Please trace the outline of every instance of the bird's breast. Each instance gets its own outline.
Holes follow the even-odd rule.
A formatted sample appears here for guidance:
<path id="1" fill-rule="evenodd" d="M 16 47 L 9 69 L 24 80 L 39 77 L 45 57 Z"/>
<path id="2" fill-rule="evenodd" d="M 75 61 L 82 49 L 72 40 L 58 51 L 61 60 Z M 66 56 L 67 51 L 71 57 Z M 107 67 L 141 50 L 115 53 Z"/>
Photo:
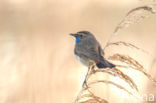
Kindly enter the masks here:
<path id="1" fill-rule="evenodd" d="M 88 67 L 89 67 L 89 66 L 94 64 L 94 61 L 90 59 L 83 57 L 81 57 L 77 55 L 75 55 L 76 58 L 79 62 L 80 60 L 80 63 Z"/>

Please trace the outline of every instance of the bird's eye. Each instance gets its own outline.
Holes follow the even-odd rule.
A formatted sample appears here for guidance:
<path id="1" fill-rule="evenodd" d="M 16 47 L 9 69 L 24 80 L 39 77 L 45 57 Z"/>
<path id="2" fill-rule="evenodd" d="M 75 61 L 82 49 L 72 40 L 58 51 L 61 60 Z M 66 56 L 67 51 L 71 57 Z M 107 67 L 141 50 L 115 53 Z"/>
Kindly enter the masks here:
<path id="1" fill-rule="evenodd" d="M 83 35 L 82 34 L 79 35 L 82 39 Z"/>

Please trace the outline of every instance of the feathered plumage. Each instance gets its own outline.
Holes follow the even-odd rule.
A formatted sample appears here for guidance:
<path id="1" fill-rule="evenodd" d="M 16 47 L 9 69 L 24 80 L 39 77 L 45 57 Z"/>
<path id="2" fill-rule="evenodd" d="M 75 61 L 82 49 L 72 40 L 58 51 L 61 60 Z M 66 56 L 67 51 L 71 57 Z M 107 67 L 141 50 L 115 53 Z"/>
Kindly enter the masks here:
<path id="1" fill-rule="evenodd" d="M 74 34 L 70 34 L 76 38 L 76 42 L 74 52 L 79 61 L 83 64 L 87 66 L 92 66 L 90 65 L 97 64 L 95 65 L 99 68 L 111 68 L 115 67 L 115 65 L 111 63 L 104 59 L 104 53 L 99 43 L 94 36 L 94 35 L 87 31 L 81 31 Z"/>

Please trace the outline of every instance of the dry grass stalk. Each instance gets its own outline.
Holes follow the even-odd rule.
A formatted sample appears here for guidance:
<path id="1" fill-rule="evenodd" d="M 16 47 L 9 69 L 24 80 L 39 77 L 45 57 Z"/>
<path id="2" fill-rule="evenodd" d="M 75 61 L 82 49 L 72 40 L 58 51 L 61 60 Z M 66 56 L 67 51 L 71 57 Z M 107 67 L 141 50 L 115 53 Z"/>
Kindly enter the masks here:
<path id="1" fill-rule="evenodd" d="M 100 69 L 94 70 L 96 69 L 92 68 L 92 71 L 90 71 L 87 77 L 86 82 L 87 85 L 84 87 L 83 88 L 80 92 L 79 95 L 78 95 L 76 100 L 75 103 L 108 103 L 107 101 L 99 97 L 94 95 L 94 93 L 93 93 L 88 89 L 94 84 L 102 83 L 109 84 L 116 86 L 118 88 L 123 90 L 129 94 L 133 96 L 135 96 L 125 88 L 120 85 L 115 83 L 111 81 L 101 80 L 97 80 L 93 82 L 87 83 L 89 82 L 89 78 L 94 74 L 99 72 L 103 73 L 107 73 L 113 76 L 118 77 L 119 77 L 129 84 L 132 88 L 138 91 L 138 89 L 136 85 L 130 77 L 125 74 L 121 71 L 115 68 L 111 69 Z"/>
<path id="2" fill-rule="evenodd" d="M 125 74 L 121 71 L 119 69 L 113 68 L 114 69 L 110 69 L 115 73 L 116 73 L 117 76 L 124 80 L 126 81 L 124 82 L 126 82 L 133 88 L 137 91 L 138 91 L 138 90 L 137 86 L 134 82 L 129 76 Z"/>
<path id="3" fill-rule="evenodd" d="M 77 98 L 75 102 L 76 103 L 107 103 L 109 102 L 99 97 L 94 95 L 94 93 L 92 93 L 89 89 L 92 85 L 100 83 L 109 84 L 110 84 L 120 89 L 121 89 L 131 95 L 134 96 L 133 94 L 123 87 L 122 86 L 111 81 L 102 80 L 98 80 L 93 82 L 88 83 L 88 86 L 84 88 L 83 89 L 80 93 L 80 94 Z"/>
<path id="4" fill-rule="evenodd" d="M 116 35 L 118 31 L 122 29 L 127 27 L 132 24 L 136 24 L 140 22 L 142 20 L 146 18 L 151 14 L 156 14 L 156 8 L 155 10 L 156 4 L 150 4 L 152 5 L 147 5 L 138 7 L 133 9 L 128 12 L 122 20 L 116 27 L 113 32 L 108 39 L 106 46 L 105 45 L 104 50 L 110 42 L 111 38 L 115 35 Z"/>
<path id="5" fill-rule="evenodd" d="M 117 33 L 119 30 L 127 27 L 132 24 L 135 24 L 139 22 L 145 18 L 146 18 L 151 14 L 155 14 L 156 12 L 156 10 L 152 7 L 155 7 L 156 5 L 156 4 L 150 4 L 152 5 L 147 5 L 135 8 L 129 11 L 122 21 L 118 24 L 113 33 L 113 35 Z"/>
<path id="6" fill-rule="evenodd" d="M 92 82 L 87 85 L 91 85 L 99 83 L 110 84 L 118 88 L 123 90 L 128 93 L 128 94 L 133 95 L 133 94 L 123 87 L 122 86 L 111 81 L 102 80 L 99 80 Z"/>
<path id="7" fill-rule="evenodd" d="M 77 100 L 76 98 L 75 103 L 109 103 L 107 101 L 99 97 L 94 95 L 94 93 L 93 93 L 89 90 L 90 86 L 89 88 L 88 83 L 89 75 L 92 74 L 92 70 L 94 70 L 94 66 L 89 69 L 93 69 L 88 71 L 90 72 L 87 73 L 86 79 L 85 77 L 86 81 L 86 85 L 83 86 L 82 89 L 77 97 Z"/>
<path id="8" fill-rule="evenodd" d="M 129 94 L 135 97 L 134 94 L 129 91 L 125 88 L 120 85 L 115 83 L 111 81 L 102 80 L 98 80 L 89 82 L 90 77 L 94 74 L 97 73 L 106 73 L 115 77 L 119 77 L 120 78 L 130 85 L 131 88 L 136 90 L 137 91 L 138 91 L 138 87 L 137 86 L 130 77 L 125 74 L 120 70 L 116 68 L 108 69 L 95 69 L 94 66 L 93 66 L 89 73 L 88 74 L 88 75 L 86 79 L 86 86 L 84 87 L 82 87 L 82 89 L 77 97 L 76 101 L 74 102 L 77 103 L 108 103 L 108 101 L 106 101 L 106 100 L 99 97 L 95 95 L 90 90 L 91 86 L 94 84 L 102 83 L 106 84 L 110 84 L 116 86 L 118 88 L 123 90 Z M 115 61 L 119 61 L 126 64 L 128 66 L 117 65 L 117 67 L 131 68 L 137 70 L 141 72 L 150 80 L 156 85 L 156 81 L 153 79 L 151 75 L 147 73 L 142 65 L 137 61 L 132 58 L 132 57 L 119 54 L 114 54 L 114 55 L 109 57 L 108 59 L 115 60 Z"/>
<path id="9" fill-rule="evenodd" d="M 122 45 L 127 47 L 134 48 L 138 50 L 140 50 L 145 53 L 148 54 L 149 54 L 149 53 L 141 48 L 138 47 L 130 43 L 125 42 L 121 41 L 116 42 L 108 43 L 106 47 L 108 47 L 114 45 L 118 46 Z"/>
<path id="10" fill-rule="evenodd" d="M 96 73 L 100 73 L 98 72 L 102 73 L 106 73 L 115 77 L 119 77 L 120 78 L 130 85 L 131 88 L 136 90 L 137 92 L 138 90 L 137 86 L 129 76 L 123 73 L 123 72 L 116 68 L 112 68 L 114 69 L 98 69 L 93 72 L 95 74 Z M 89 77 L 93 74 L 91 74 L 87 77 Z"/>
<path id="11" fill-rule="evenodd" d="M 109 102 L 99 97 L 94 95 L 94 93 L 93 93 L 88 89 L 91 87 L 85 86 L 87 87 L 83 87 L 82 91 L 78 94 L 80 94 L 77 98 L 75 102 L 76 103 L 107 103 Z"/>
<path id="12" fill-rule="evenodd" d="M 147 73 L 142 65 L 137 61 L 132 58 L 132 57 L 119 54 L 114 54 L 114 55 L 109 57 L 109 59 L 119 61 L 123 63 L 126 63 L 129 67 L 130 68 L 137 70 L 143 73 L 148 79 L 152 81 L 155 86 L 156 84 L 156 80 L 153 79 L 151 75 Z"/>

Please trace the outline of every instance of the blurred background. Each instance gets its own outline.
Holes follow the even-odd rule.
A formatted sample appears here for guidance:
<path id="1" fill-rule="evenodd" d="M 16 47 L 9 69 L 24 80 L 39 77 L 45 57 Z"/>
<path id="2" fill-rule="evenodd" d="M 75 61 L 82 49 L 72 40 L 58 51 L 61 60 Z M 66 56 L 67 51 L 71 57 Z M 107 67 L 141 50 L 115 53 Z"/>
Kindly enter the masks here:
<path id="1" fill-rule="evenodd" d="M 73 52 L 75 41 L 68 33 L 74 33 L 81 30 L 87 30 L 93 33 L 104 48 L 106 42 L 116 26 L 122 19 L 129 10 L 140 5 L 147 4 L 147 2 L 142 2 L 138 0 L 67 0 L 0 0 L 0 103 L 72 103 L 80 90 L 87 70 L 87 68 L 81 65 L 75 58 Z M 156 23 L 156 16 L 153 15 L 137 25 L 133 25 L 126 29 L 120 31 L 119 34 L 112 38 L 112 41 L 124 41 L 129 42 L 149 52 L 150 55 L 140 52 L 133 49 L 129 49 L 122 47 L 122 49 L 113 47 L 105 50 L 106 57 L 112 53 L 123 52 L 123 51 L 129 55 L 136 58 L 156 80 L 156 62 L 151 63 L 156 55 L 156 29 L 155 31 Z M 133 103 L 127 98 L 120 97 L 122 95 L 128 95 L 127 93 L 123 93 L 117 88 L 106 85 L 103 91 L 99 90 L 96 91 L 98 95 L 112 103 Z M 149 98 L 151 93 L 156 96 L 156 87 L 142 74 L 135 71 L 127 71 L 137 83 L 142 94 L 147 94 Z M 155 101 L 149 103 L 156 103 L 156 99 Z M 108 75 L 106 79 L 109 79 Z"/>

